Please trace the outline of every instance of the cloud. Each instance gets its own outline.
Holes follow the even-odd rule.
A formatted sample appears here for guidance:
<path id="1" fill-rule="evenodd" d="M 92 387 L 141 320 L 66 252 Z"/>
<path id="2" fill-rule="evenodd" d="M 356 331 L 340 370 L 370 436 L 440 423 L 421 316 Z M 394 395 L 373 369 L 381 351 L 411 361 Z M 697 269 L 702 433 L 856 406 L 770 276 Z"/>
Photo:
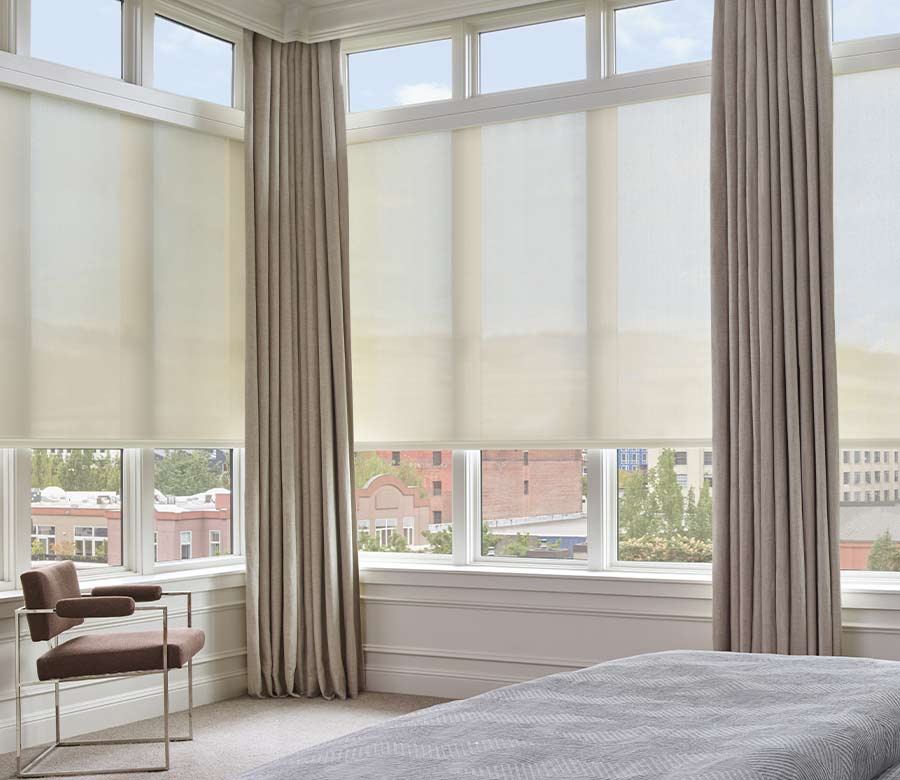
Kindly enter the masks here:
<path id="1" fill-rule="evenodd" d="M 395 91 L 395 97 L 398 103 L 402 105 L 409 105 L 448 99 L 452 97 L 451 89 L 449 85 L 436 83 L 419 83 L 417 84 L 408 84 L 399 86 Z"/>
<path id="2" fill-rule="evenodd" d="M 661 45 L 666 51 L 670 52 L 677 61 L 685 61 L 691 59 L 700 47 L 698 41 L 694 38 L 683 36 L 667 36 L 662 39 Z"/>

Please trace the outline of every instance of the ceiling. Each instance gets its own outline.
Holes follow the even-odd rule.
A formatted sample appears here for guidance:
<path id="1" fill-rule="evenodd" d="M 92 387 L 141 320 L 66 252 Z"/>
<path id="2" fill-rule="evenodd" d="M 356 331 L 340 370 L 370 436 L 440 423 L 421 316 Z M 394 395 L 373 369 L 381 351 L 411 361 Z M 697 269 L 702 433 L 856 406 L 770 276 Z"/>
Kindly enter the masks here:
<path id="1" fill-rule="evenodd" d="M 486 12 L 534 4 L 540 0 L 183 0 L 188 5 L 279 40 L 319 41 L 402 28 Z"/>

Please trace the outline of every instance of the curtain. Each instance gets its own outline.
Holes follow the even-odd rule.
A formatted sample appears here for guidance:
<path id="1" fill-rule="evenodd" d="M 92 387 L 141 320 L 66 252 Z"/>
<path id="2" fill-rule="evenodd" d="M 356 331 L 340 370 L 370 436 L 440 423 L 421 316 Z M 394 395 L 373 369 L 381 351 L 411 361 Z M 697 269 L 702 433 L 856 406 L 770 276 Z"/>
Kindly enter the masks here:
<path id="1" fill-rule="evenodd" d="M 339 42 L 282 45 L 260 35 L 248 34 L 248 103 L 246 124 L 247 244 L 246 499 L 248 661 L 248 689 L 254 695 L 356 696 L 363 682 L 358 573 L 352 498 L 353 483 L 349 332 L 348 241 L 346 150 Z"/>
<path id="2" fill-rule="evenodd" d="M 358 449 L 483 449 L 682 446 L 711 440 L 709 298 L 709 95 L 693 96 L 354 144 L 350 147 L 351 253 L 356 440 Z"/>
<path id="3" fill-rule="evenodd" d="M 832 74 L 827 0 L 716 0 L 712 101 L 712 272 L 714 507 L 714 643 L 718 650 L 834 655 L 840 652 L 840 584 L 838 530 L 838 451 L 832 207 Z"/>
<path id="4" fill-rule="evenodd" d="M 0 447 L 241 447 L 244 430 L 244 190 L 243 151 L 241 142 L 64 99 L 2 87 L 0 96 L 0 302 Z"/>

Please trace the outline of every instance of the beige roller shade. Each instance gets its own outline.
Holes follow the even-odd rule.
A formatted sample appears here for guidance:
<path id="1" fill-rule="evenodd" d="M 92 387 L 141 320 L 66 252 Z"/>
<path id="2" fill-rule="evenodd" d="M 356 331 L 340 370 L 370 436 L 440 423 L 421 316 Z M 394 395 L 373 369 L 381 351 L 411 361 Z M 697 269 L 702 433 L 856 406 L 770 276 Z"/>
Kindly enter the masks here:
<path id="1" fill-rule="evenodd" d="M 380 445 L 480 447 L 595 446 L 708 440 L 711 434 L 709 300 L 709 97 L 698 96 L 359 144 L 350 147 L 351 249 L 355 429 L 358 448 Z"/>
<path id="2" fill-rule="evenodd" d="M 43 446 L 230 445 L 243 440 L 243 158 L 239 143 L 55 98 L 0 88 L 0 234 L 11 239 L 0 244 L 0 360 L 0 445 Z"/>

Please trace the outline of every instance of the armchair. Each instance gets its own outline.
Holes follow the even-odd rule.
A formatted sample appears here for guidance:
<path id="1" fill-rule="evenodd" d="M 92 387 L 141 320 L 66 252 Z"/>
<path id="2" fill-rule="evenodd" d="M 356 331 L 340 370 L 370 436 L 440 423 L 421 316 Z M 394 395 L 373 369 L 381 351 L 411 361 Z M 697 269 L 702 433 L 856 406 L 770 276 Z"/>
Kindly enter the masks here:
<path id="1" fill-rule="evenodd" d="M 192 627 L 191 598 L 190 592 L 163 592 L 159 586 L 96 586 L 88 597 L 81 594 L 74 563 L 67 561 L 28 571 L 21 576 L 25 606 L 15 611 L 16 772 L 18 777 L 74 776 L 118 772 L 127 773 L 169 770 L 171 741 L 190 741 L 193 737 L 192 722 L 192 663 L 194 655 L 202 649 L 205 639 L 203 631 Z M 60 683 L 81 680 L 111 679 L 161 673 L 163 686 L 163 738 L 84 740 L 62 740 L 60 719 Z M 58 748 L 97 744 L 137 744 L 163 743 L 164 759 L 162 765 L 98 770 L 42 771 L 37 765 Z M 22 766 L 22 688 L 48 683 L 54 685 L 55 742 Z M 162 631 L 113 632 L 84 634 L 60 643 L 59 635 L 89 619 L 127 617 L 139 611 L 155 611 L 161 615 Z M 169 670 L 186 666 L 188 671 L 188 732 L 186 736 L 171 737 L 169 727 Z M 26 617 L 32 642 L 49 642 L 50 648 L 37 659 L 37 679 L 23 681 L 21 673 L 21 639 L 20 624 L 22 615 Z M 168 606 L 147 604 L 164 596 L 185 596 L 187 605 L 187 628 L 168 628 Z"/>

